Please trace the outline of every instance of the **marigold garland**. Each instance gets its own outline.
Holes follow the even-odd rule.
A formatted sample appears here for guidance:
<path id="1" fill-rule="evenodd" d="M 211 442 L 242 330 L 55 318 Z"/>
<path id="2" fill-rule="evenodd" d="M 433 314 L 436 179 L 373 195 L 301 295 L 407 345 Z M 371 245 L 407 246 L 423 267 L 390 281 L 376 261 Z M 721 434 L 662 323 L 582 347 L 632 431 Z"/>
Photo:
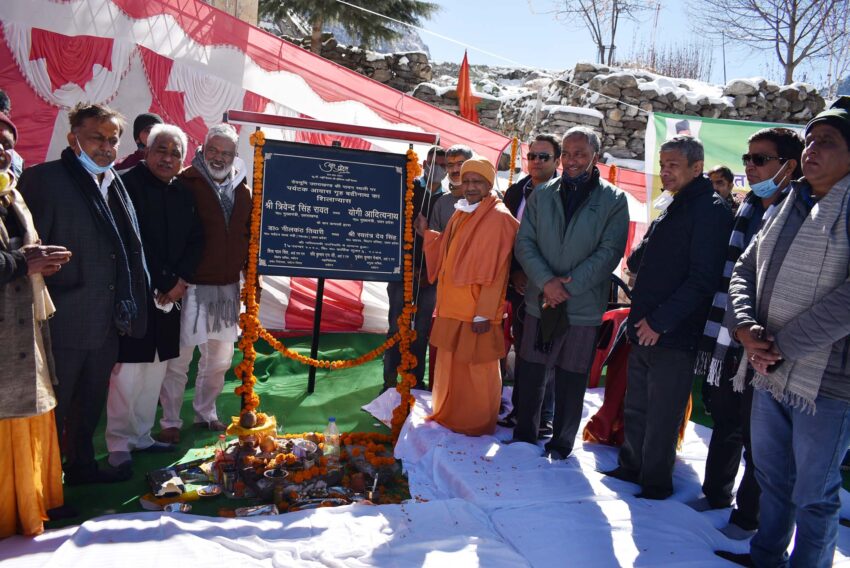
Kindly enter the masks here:
<path id="1" fill-rule="evenodd" d="M 514 172 L 517 154 L 519 142 L 517 137 L 513 137 L 511 143 L 510 164 L 509 171 L 509 175 L 508 186 L 513 185 Z"/>
<path id="2" fill-rule="evenodd" d="M 258 281 L 257 268 L 259 252 L 260 225 L 262 209 L 263 169 L 264 161 L 262 148 L 266 140 L 262 131 L 256 130 L 250 137 L 250 142 L 254 147 L 253 185 L 248 265 L 241 298 L 247 310 L 239 316 L 239 323 L 242 333 L 238 345 L 243 354 L 243 359 L 234 370 L 242 384 L 233 391 L 243 399 L 241 414 L 255 410 L 259 405 L 260 400 L 253 388 L 256 382 L 254 367 L 256 356 L 254 344 L 261 337 L 284 356 L 306 365 L 333 370 L 346 369 L 361 365 L 382 355 L 385 351 L 398 343 L 401 359 L 398 371 L 401 378 L 396 389 L 401 395 L 401 404 L 394 410 L 392 422 L 393 440 L 397 439 L 402 425 L 414 403 L 410 388 L 415 386 L 416 380 L 410 370 L 416 367 L 417 359 L 410 351 L 410 345 L 417 335 L 410 325 L 416 310 L 413 300 L 413 181 L 421 172 L 417 157 L 412 148 L 407 152 L 407 185 L 405 194 L 404 257 L 403 269 L 404 289 L 404 307 L 398 321 L 399 331 L 373 350 L 356 358 L 347 360 L 321 360 L 304 356 L 288 348 L 261 325 L 259 318 L 259 304 L 257 300 Z"/>

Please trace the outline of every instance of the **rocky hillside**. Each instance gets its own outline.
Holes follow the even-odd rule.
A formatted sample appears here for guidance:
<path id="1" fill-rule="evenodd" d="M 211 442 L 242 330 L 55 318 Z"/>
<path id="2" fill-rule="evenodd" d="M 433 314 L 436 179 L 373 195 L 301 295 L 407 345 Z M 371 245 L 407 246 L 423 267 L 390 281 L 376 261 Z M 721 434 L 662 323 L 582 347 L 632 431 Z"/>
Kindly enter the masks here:
<path id="1" fill-rule="evenodd" d="M 782 86 L 762 78 L 734 79 L 723 85 L 713 85 L 693 80 L 669 78 L 642 70 L 610 68 L 602 65 L 580 63 L 568 71 L 480 66 L 471 66 L 470 75 L 476 95 L 481 99 L 478 108 L 481 124 L 505 134 L 526 139 L 540 133 L 561 134 L 572 126 L 585 125 L 598 129 L 603 137 L 603 152 L 616 159 L 642 160 L 647 117 L 652 111 L 717 118 L 798 124 L 804 124 L 826 106 L 824 100 L 812 85 L 801 83 Z M 454 63 L 431 63 L 423 50 L 384 54 L 343 45 L 330 34 L 323 34 L 321 56 L 448 111 L 458 113 L 456 86 L 459 65 Z M 298 39 L 284 36 L 288 40 L 309 49 L 310 37 Z"/>

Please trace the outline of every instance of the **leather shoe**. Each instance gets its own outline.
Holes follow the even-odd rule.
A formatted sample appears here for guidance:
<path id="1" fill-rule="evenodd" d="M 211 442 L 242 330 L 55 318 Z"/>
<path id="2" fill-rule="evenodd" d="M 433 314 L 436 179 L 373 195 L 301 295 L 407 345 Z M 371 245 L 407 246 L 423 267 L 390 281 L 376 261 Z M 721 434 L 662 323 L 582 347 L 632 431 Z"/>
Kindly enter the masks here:
<path id="1" fill-rule="evenodd" d="M 545 455 L 548 458 L 553 461 L 560 461 L 565 460 L 570 456 L 565 456 L 558 450 L 553 449 L 551 450 L 546 450 Z"/>
<path id="2" fill-rule="evenodd" d="M 175 444 L 158 441 L 154 441 L 152 445 L 142 448 L 136 449 L 135 452 L 140 453 L 167 453 L 172 452 L 176 450 Z"/>
<path id="3" fill-rule="evenodd" d="M 643 499 L 656 500 L 665 500 L 670 497 L 674 493 L 670 490 L 664 490 L 649 488 L 645 488 L 640 492 L 636 494 L 635 493 L 635 497 Z"/>
<path id="4" fill-rule="evenodd" d="M 50 521 L 56 521 L 66 519 L 74 518 L 79 515 L 79 511 L 70 505 L 61 505 L 61 506 L 53 508 L 47 510 L 47 514 Z"/>
<path id="5" fill-rule="evenodd" d="M 194 425 L 196 428 L 209 430 L 210 431 L 225 431 L 228 427 L 223 423 L 217 419 L 207 422 L 195 422 Z"/>
<path id="6" fill-rule="evenodd" d="M 69 486 L 98 483 L 113 483 L 127 481 L 132 477 L 133 473 L 131 467 L 126 467 L 103 469 L 99 468 L 83 473 L 66 472 L 64 480 L 65 484 Z"/>
<path id="7" fill-rule="evenodd" d="M 714 554 L 719 557 L 738 565 L 750 568 L 755 566 L 750 554 L 742 554 L 719 550 L 720 551 L 714 551 Z"/>
<path id="8" fill-rule="evenodd" d="M 516 427 L 517 423 L 516 416 L 512 411 L 502 419 L 497 421 L 497 425 L 508 428 L 512 428 Z"/>
<path id="9" fill-rule="evenodd" d="M 602 474 L 614 478 L 631 483 L 638 483 L 638 475 L 631 472 L 621 467 L 618 467 L 613 470 L 607 471 L 601 471 Z"/>
<path id="10" fill-rule="evenodd" d="M 168 444 L 176 444 L 180 442 L 180 429 L 176 427 L 170 427 L 161 430 L 156 436 L 155 439 L 160 442 Z"/>

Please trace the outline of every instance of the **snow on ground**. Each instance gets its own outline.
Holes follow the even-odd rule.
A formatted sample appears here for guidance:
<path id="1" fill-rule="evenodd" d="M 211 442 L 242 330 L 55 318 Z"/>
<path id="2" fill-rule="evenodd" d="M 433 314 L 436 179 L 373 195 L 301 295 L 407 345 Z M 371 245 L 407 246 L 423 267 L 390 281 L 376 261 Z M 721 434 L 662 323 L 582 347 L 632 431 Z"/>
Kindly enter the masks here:
<path id="1" fill-rule="evenodd" d="M 546 459 L 538 446 L 523 443 L 505 444 L 511 433 L 502 427 L 492 436 L 472 438 L 456 434 L 424 419 L 430 412 L 430 392 L 414 391 L 416 403 L 395 449 L 408 474 L 413 501 L 404 504 L 376 506 L 355 505 L 250 519 L 227 519 L 178 514 L 138 513 L 101 517 L 33 539 L 13 537 L 0 542 L 0 562 L 5 567 L 66 566 L 159 566 L 176 563 L 203 566 L 323 566 L 346 567 L 385 566 L 475 566 L 496 567 L 573 565 L 578 566 L 664 566 L 723 567 L 731 565 L 712 554 L 719 549 L 745 553 L 748 543 L 727 539 L 718 529 L 727 522 L 728 509 L 698 513 L 684 503 L 699 496 L 710 429 L 689 423 L 674 475 L 675 495 L 664 502 L 636 499 L 637 486 L 598 473 L 616 466 L 616 448 L 578 442 L 572 458 L 558 463 Z M 389 390 L 364 407 L 382 421 L 388 421 L 399 395 Z M 850 529 L 840 527 L 835 566 L 850 566 Z M 583 423 L 602 405 L 603 389 L 590 389 L 585 399 Z M 844 515 L 850 513 L 848 495 L 842 491 Z"/>

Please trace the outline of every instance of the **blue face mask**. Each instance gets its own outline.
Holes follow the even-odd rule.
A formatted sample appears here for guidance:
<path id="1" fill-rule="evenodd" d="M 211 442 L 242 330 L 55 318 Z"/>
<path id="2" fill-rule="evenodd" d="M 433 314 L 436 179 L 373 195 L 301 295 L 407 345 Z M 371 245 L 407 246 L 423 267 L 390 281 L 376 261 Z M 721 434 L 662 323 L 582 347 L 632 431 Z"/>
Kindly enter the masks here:
<path id="1" fill-rule="evenodd" d="M 775 180 L 785 169 L 784 165 L 772 178 L 750 185 L 750 189 L 760 198 L 768 198 L 774 195 L 778 191 L 779 187 Z"/>
<path id="2" fill-rule="evenodd" d="M 90 173 L 94 175 L 100 175 L 111 169 L 115 162 L 114 160 L 106 166 L 99 166 L 81 147 L 77 139 L 77 145 L 80 152 L 78 159 L 83 167 Z"/>

